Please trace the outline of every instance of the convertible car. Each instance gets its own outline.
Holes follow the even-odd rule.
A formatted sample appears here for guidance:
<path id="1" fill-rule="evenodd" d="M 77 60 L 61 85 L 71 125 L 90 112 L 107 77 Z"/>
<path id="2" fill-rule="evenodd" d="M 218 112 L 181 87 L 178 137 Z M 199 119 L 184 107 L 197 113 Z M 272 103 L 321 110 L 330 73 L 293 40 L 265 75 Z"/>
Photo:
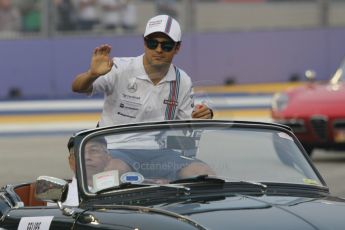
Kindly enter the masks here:
<path id="1" fill-rule="evenodd" d="M 274 95 L 271 112 L 273 121 L 290 126 L 309 154 L 311 155 L 314 148 L 334 150 L 345 150 L 345 85 L 344 81 L 345 67 L 345 59 L 339 67 L 328 83 L 319 83 L 312 81 L 303 86 L 292 88 L 284 92 Z"/>
<path id="2" fill-rule="evenodd" d="M 118 126 L 98 128 L 79 132 L 71 140 L 71 151 L 75 157 L 76 175 L 76 185 L 67 180 L 46 176 L 40 176 L 32 183 L 3 186 L 0 191 L 0 229 L 118 229 L 123 230 L 146 229 L 239 229 L 243 230 L 272 229 L 301 229 L 305 230 L 326 229 L 345 229 L 345 200 L 331 195 L 327 186 L 300 143 L 289 127 L 283 125 L 259 122 L 226 121 L 218 120 L 186 120 L 130 124 Z M 66 203 L 72 199 L 75 203 Z M 74 195 L 69 191 L 77 191 Z"/>

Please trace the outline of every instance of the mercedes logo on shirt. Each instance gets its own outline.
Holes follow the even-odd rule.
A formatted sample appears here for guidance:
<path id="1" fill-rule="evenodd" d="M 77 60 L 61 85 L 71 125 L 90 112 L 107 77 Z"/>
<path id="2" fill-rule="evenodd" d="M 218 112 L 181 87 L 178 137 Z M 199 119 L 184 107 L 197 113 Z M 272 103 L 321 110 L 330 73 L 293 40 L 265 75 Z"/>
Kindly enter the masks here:
<path id="1" fill-rule="evenodd" d="M 137 90 L 137 85 L 134 81 L 134 83 L 129 83 L 127 87 L 128 91 L 132 93 L 136 92 Z"/>

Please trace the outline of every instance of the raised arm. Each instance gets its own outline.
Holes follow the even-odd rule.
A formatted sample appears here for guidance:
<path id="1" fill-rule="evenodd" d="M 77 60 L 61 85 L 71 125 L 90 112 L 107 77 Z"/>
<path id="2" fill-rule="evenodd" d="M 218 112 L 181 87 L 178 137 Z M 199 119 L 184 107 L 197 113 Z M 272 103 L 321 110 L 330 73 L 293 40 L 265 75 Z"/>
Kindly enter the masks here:
<path id="1" fill-rule="evenodd" d="M 89 69 L 85 72 L 77 75 L 74 80 L 72 84 L 72 90 L 73 92 L 84 93 L 88 93 L 92 92 L 92 83 L 99 77 L 109 72 L 113 66 L 113 62 L 109 55 L 111 51 L 111 46 L 106 44 L 100 46 L 95 48 L 91 59 L 91 63 Z"/>

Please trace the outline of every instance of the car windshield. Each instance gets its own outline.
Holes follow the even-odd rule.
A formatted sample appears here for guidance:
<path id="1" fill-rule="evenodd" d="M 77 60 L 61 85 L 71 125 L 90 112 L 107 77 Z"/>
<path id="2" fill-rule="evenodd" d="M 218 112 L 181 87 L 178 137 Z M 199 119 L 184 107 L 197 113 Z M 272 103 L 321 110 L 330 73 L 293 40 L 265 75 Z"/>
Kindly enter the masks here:
<path id="1" fill-rule="evenodd" d="M 310 185 L 323 185 L 321 181 L 298 147 L 293 136 L 281 129 L 275 129 L 244 127 L 233 125 L 207 125 L 203 124 L 183 125 L 170 125 L 121 128 L 117 128 L 98 131 L 88 136 L 81 142 L 80 151 L 80 159 L 84 188 L 92 193 L 111 187 L 121 188 L 121 184 L 167 184 L 176 180 L 204 175 L 220 178 L 226 181 L 241 181 L 287 183 Z"/>

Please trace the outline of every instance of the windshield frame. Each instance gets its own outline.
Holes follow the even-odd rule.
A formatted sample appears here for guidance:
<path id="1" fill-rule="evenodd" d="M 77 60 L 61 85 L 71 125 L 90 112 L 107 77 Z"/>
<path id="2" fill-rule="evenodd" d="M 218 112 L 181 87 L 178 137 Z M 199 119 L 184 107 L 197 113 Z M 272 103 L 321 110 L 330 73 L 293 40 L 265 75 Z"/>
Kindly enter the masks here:
<path id="1" fill-rule="evenodd" d="M 283 125 L 263 122 L 251 122 L 235 121 L 213 120 L 189 120 L 187 121 L 175 121 L 155 122 L 143 123 L 129 124 L 117 126 L 113 126 L 98 128 L 81 132 L 76 135 L 76 146 L 75 146 L 77 154 L 77 174 L 79 191 L 82 191 L 81 196 L 85 198 L 90 197 L 94 197 L 101 194 L 92 193 L 88 191 L 87 186 L 85 171 L 81 154 L 85 144 L 88 140 L 96 136 L 101 135 L 113 134 L 134 131 L 142 131 L 147 129 L 154 130 L 168 129 L 172 127 L 175 128 L 188 128 L 193 129 L 203 127 L 219 127 L 227 129 L 232 128 L 254 129 L 278 131 L 286 133 L 290 136 L 304 155 L 305 159 L 321 183 L 320 187 L 327 187 L 326 183 L 306 153 L 298 140 L 291 131 L 291 129 Z M 124 189 L 111 191 L 112 194 L 119 194 L 131 191 L 137 191 L 142 188 L 130 188 L 128 189 Z"/>

